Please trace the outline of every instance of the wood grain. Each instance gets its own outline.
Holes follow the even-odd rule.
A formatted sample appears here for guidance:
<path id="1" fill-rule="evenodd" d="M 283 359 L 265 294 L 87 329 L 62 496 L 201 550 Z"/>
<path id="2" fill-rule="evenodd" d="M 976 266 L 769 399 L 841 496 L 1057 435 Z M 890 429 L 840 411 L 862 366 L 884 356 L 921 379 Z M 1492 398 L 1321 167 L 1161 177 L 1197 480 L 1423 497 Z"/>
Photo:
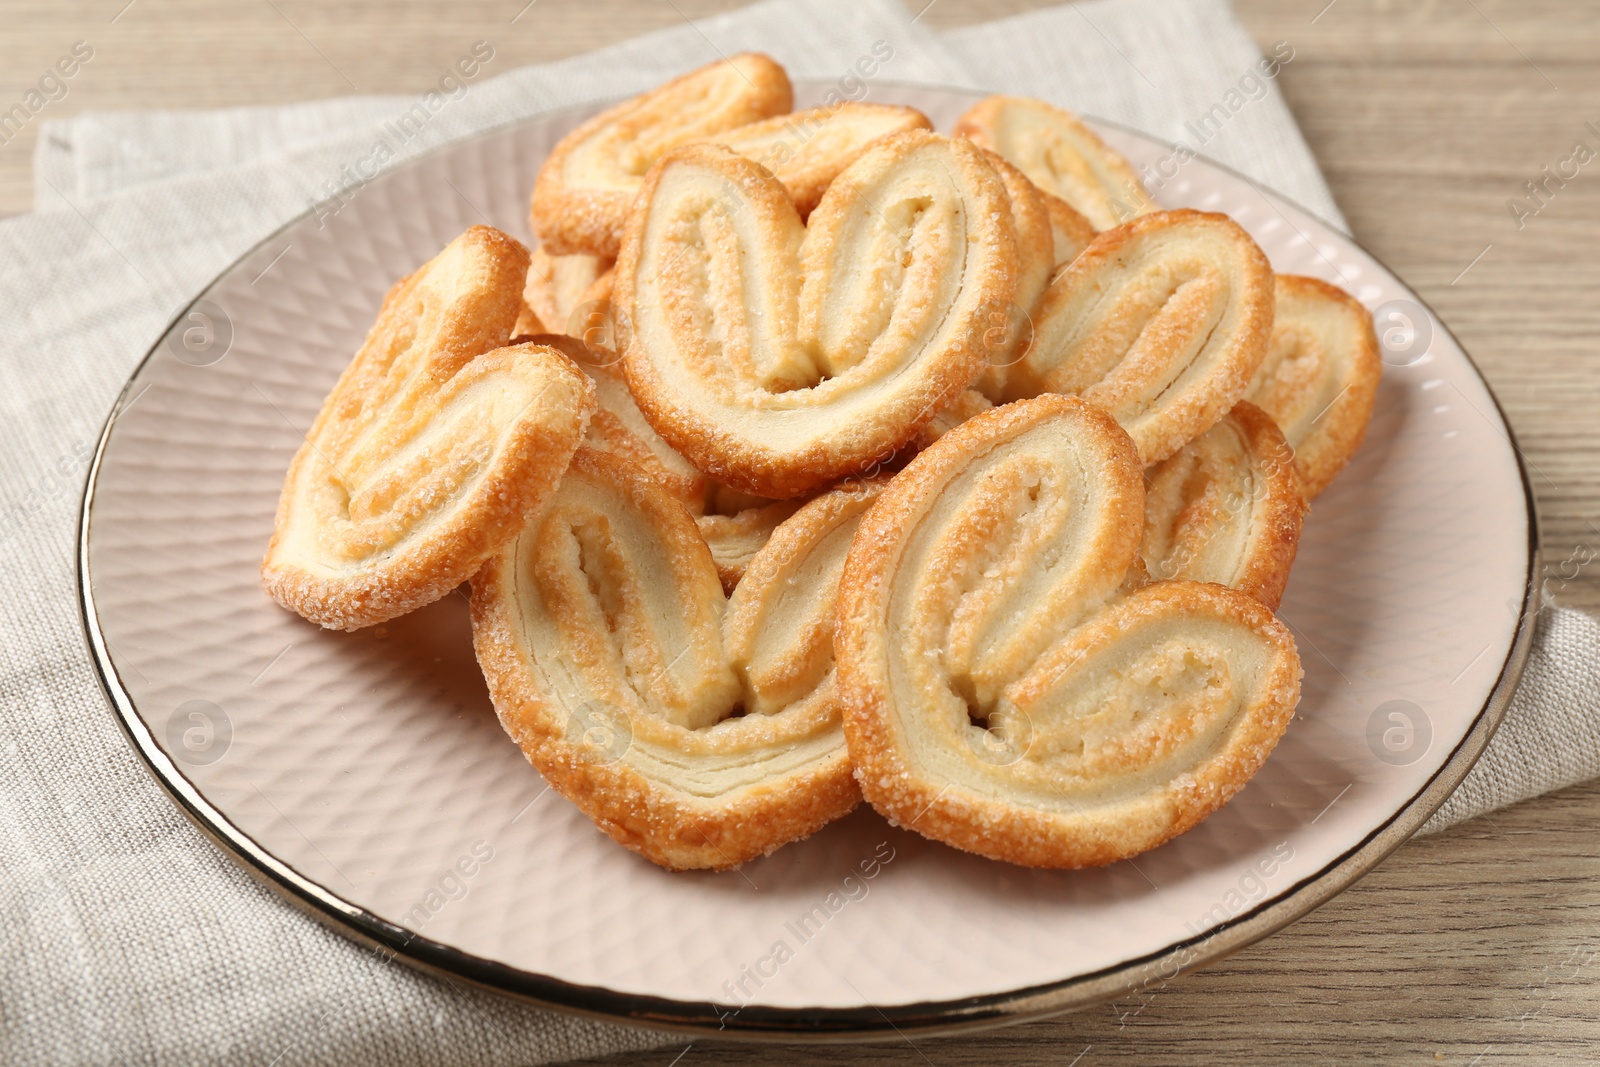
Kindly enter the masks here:
<path id="1" fill-rule="evenodd" d="M 1547 571 L 1556 602 L 1600 612 L 1600 449 L 1594 412 L 1599 411 L 1600 161 L 1585 168 L 1519 229 L 1506 201 L 1584 138 L 1600 148 L 1583 123 L 1600 119 L 1600 25 L 1591 8 L 1552 0 L 1234 0 L 1239 16 L 1259 42 L 1292 41 L 1297 57 L 1278 80 L 1358 237 L 1430 302 L 1484 369 L 1506 409 L 1533 477 L 1544 523 Z M 1306 920 L 1220 964 L 1145 995 L 1066 1017 L 958 1039 L 919 1039 L 872 1047 L 786 1047 L 694 1042 L 632 1060 L 650 1064 L 779 1063 L 1031 1064 L 1538 1063 L 1592 1062 L 1600 1041 L 1600 839 L 1600 784 L 1538 799 L 1404 848 L 1361 883 Z M 517 0 L 243 0 L 225 5 L 192 0 L 9 1 L 0 24 L 0 110 L 13 104 L 75 40 L 90 40 L 96 55 L 40 117 L 62 117 L 87 108 L 205 107 L 293 101 L 346 93 L 420 91 L 473 39 L 492 39 L 503 66 L 553 59 L 735 5 L 737 0 Z M 28 210 L 37 119 L 0 149 L 0 214 Z M 939 29 L 1041 6 L 1028 0 L 935 0 L 923 20 Z"/>

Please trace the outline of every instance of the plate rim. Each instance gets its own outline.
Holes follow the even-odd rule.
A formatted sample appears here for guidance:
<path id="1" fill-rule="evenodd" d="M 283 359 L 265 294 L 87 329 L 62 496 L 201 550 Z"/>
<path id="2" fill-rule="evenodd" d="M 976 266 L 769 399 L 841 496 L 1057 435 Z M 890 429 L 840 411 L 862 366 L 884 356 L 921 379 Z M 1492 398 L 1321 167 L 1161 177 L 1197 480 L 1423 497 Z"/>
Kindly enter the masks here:
<path id="1" fill-rule="evenodd" d="M 100 468 L 113 429 L 128 400 L 130 389 L 176 323 L 240 264 L 314 213 L 309 208 L 267 234 L 222 270 L 175 312 L 127 377 L 102 426 L 86 476 L 78 514 L 76 575 L 80 621 L 92 664 L 120 727 L 148 772 L 195 827 L 249 873 L 301 911 L 385 959 L 395 959 L 451 982 L 454 978 L 535 1006 L 622 1025 L 694 1035 L 765 1041 L 871 1041 L 894 1033 L 928 1035 L 972 1031 L 1081 1010 L 1217 962 L 1309 914 L 1360 880 L 1421 828 L 1466 777 L 1498 728 L 1527 662 L 1540 611 L 1529 610 L 1537 595 L 1542 524 L 1524 456 L 1501 402 L 1473 357 L 1441 316 L 1398 274 L 1351 235 L 1339 235 L 1394 277 L 1455 343 L 1495 407 L 1519 474 L 1528 524 L 1526 578 L 1517 626 L 1494 685 L 1463 737 L 1438 770 L 1389 818 L 1345 852 L 1272 898 L 1201 934 L 1132 960 L 1062 980 L 974 997 L 858 1007 L 720 1007 L 714 1003 L 615 991 L 520 969 L 410 932 L 329 890 L 270 853 L 210 803 L 158 743 L 120 679 L 94 603 L 89 563 L 89 527 Z M 388 177 L 475 141 L 503 134 L 519 126 L 605 106 L 611 100 L 600 99 L 537 112 L 456 138 L 416 155 L 378 177 Z M 1196 152 L 1196 157 L 1327 226 L 1319 214 L 1212 157 Z M 938 91 L 981 99 L 986 91 L 934 83 L 882 80 L 883 87 Z M 1123 123 L 1078 113 L 1089 125 L 1116 129 L 1170 150 L 1177 146 Z M 815 79 L 795 79 L 796 84 L 826 84 Z"/>

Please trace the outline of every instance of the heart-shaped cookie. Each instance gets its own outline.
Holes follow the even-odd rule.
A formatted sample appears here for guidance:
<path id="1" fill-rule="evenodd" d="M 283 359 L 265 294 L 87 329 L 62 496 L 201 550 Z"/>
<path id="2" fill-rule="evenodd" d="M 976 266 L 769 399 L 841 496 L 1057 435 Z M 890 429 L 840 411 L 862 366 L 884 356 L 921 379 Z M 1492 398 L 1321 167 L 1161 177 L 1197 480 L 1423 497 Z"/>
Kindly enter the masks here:
<path id="1" fill-rule="evenodd" d="M 842 102 L 743 124 L 704 141 L 732 149 L 772 171 L 789 192 L 803 219 L 816 206 L 829 184 L 873 142 L 892 133 L 915 129 L 931 129 L 931 123 L 921 112 L 903 106 Z M 582 253 L 552 255 L 542 246 L 534 250 L 525 295 L 528 304 L 527 333 L 561 331 L 612 346 L 611 338 L 591 336 L 608 316 L 609 284 L 605 284 L 615 257 Z M 1074 220 L 1062 217 L 1062 240 L 1070 243 Z M 636 191 L 642 176 L 623 183 Z M 620 242 L 620 233 L 605 242 L 611 247 Z"/>
<path id="2" fill-rule="evenodd" d="M 1222 584 L 1253 596 L 1275 611 L 1280 603 L 1296 553 L 1306 507 L 1296 472 L 1296 458 L 1275 421 L 1256 406 L 1242 400 L 1228 416 L 1169 458 L 1146 471 L 1145 523 L 1141 557 L 1150 575 L 1158 579 L 1184 579 Z"/>
<path id="3" fill-rule="evenodd" d="M 957 121 L 954 131 L 1011 162 L 1050 198 L 1059 200 L 1099 230 L 1114 227 L 1156 207 L 1128 163 L 1071 113 L 1035 99 L 996 95 L 978 102 Z"/>
<path id="4" fill-rule="evenodd" d="M 1149 577 L 1213 582 L 1241 590 L 1274 609 L 1279 605 L 1296 552 L 1306 506 L 1299 488 L 1294 455 L 1274 421 L 1256 406 L 1242 401 L 1222 421 L 1168 459 L 1146 470 L 1145 528 L 1140 556 Z M 959 425 L 992 407 L 985 397 L 970 390 L 919 433 L 915 446 L 920 451 Z"/>
<path id="5" fill-rule="evenodd" d="M 1308 501 L 1320 494 L 1360 446 L 1374 406 L 1382 366 L 1371 313 L 1345 290 L 1313 278 L 1280 274 L 1275 281 L 1275 321 L 1266 354 L 1245 396 L 1277 420 L 1293 450 L 1302 487 Z"/>
<path id="6" fill-rule="evenodd" d="M 584 433 L 593 404 L 593 387 L 568 359 L 546 346 L 502 348 L 518 315 L 528 255 L 521 245 L 497 230 L 475 226 L 390 291 L 367 338 L 330 393 L 288 470 L 262 572 L 265 587 L 280 604 L 325 627 L 350 630 L 388 620 L 442 597 L 468 578 L 517 531 L 553 490 Z"/>
<path id="7" fill-rule="evenodd" d="M 988 362 L 986 345 L 1003 333 L 1018 277 L 1018 252 L 1005 184 L 980 150 L 966 142 L 915 130 L 878 141 L 837 179 L 804 225 L 783 185 L 757 164 L 725 149 L 705 145 L 680 149 L 662 160 L 646 179 L 617 264 L 612 298 L 630 390 L 656 431 L 701 470 L 733 488 L 777 500 L 802 495 L 889 457 L 976 380 Z"/>
<path id="8" fill-rule="evenodd" d="M 1144 463 L 1159 462 L 1208 429 L 1242 399 L 1266 353 L 1274 315 L 1273 276 L 1266 255 L 1237 223 L 1223 215 L 1180 210 L 1145 214 L 1124 225 L 1103 232 L 1057 274 L 1039 304 L 1032 345 L 1005 373 L 999 399 L 1018 399 L 1049 391 L 1079 396 L 1112 415 L 1134 439 Z"/>
<path id="9" fill-rule="evenodd" d="M 885 489 L 859 526 L 841 579 L 836 630 L 839 688 L 850 752 L 864 797 L 889 819 L 959 848 L 1030 866 L 1073 867 L 1107 863 L 1151 848 L 1190 828 L 1236 793 L 1262 764 L 1292 717 L 1299 690 L 1300 664 L 1291 635 L 1258 600 L 1222 586 L 1184 581 L 1143 583 L 1137 563 L 1144 516 L 1143 470 L 1132 441 L 1107 415 L 1078 399 L 1052 395 L 1007 405 L 966 421 L 917 457 Z"/>
<path id="10" fill-rule="evenodd" d="M 729 600 L 692 517 L 656 480 L 619 456 L 581 449 L 548 508 L 473 579 L 473 639 L 500 721 L 551 785 L 574 802 L 616 841 L 669 868 L 726 868 L 771 851 L 847 813 L 859 800 L 846 752 L 835 691 L 832 646 L 834 596 L 855 525 L 880 488 L 876 482 L 857 483 L 814 499 L 776 529 Z"/>

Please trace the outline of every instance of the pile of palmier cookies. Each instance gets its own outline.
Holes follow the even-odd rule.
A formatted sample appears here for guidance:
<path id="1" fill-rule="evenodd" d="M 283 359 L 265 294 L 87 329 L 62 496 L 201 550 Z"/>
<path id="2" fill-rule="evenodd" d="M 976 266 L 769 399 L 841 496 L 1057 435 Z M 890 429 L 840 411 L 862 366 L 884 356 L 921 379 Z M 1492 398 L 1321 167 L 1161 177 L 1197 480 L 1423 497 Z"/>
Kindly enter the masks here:
<path id="1" fill-rule="evenodd" d="M 1124 162 L 1072 115 L 1033 99 L 984 98 L 944 137 L 915 109 L 850 101 L 794 113 L 789 78 L 771 58 L 748 53 L 709 65 L 599 114 L 566 135 L 544 162 L 531 196 L 536 252 L 491 227 L 474 226 L 392 290 L 289 468 L 262 574 L 277 602 L 326 628 L 357 630 L 415 609 L 470 581 L 475 649 L 502 725 L 546 780 L 617 841 L 667 868 L 728 868 L 810 834 L 865 801 L 894 823 L 962 849 L 1027 866 L 1080 867 L 1127 858 L 1184 832 L 1228 800 L 1262 765 L 1294 715 L 1302 671 L 1294 642 L 1276 615 L 1307 507 L 1361 443 L 1381 367 L 1369 314 L 1347 293 L 1314 279 L 1276 275 L 1252 238 L 1226 215 L 1156 208 Z"/>

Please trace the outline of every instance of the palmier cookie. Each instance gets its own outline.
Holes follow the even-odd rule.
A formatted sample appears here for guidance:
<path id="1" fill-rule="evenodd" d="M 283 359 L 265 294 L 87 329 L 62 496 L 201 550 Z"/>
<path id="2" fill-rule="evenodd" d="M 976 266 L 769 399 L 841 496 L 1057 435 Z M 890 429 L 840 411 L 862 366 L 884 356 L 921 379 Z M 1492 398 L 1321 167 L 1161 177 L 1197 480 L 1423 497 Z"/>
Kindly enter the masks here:
<path id="1" fill-rule="evenodd" d="M 1265 254 L 1239 225 L 1224 215 L 1182 210 L 1148 214 L 1101 234 L 1053 279 L 1041 302 L 1030 349 L 1007 369 L 999 399 L 1010 400 L 1052 391 L 1079 396 L 1112 415 L 1133 438 L 1145 463 L 1159 462 L 1208 429 L 1242 399 L 1266 352 L 1274 315 L 1273 276 Z"/>
<path id="2" fill-rule="evenodd" d="M 1219 423 L 1173 456 L 1146 471 L 1146 515 L 1141 561 L 1146 570 L 1129 576 L 1133 585 L 1143 584 L 1150 576 L 1211 582 L 1231 586 L 1277 609 L 1298 544 L 1305 508 L 1293 467 L 1293 456 L 1275 423 L 1256 407 L 1243 401 Z M 919 452 L 964 422 L 994 407 L 980 392 L 970 390 L 921 430 L 913 446 Z"/>
<path id="3" fill-rule="evenodd" d="M 1350 294 L 1315 278 L 1281 275 L 1276 278 L 1276 317 L 1267 353 L 1245 396 L 1276 419 L 1293 449 L 1304 495 L 1310 501 L 1323 491 L 1360 446 L 1373 409 L 1382 367 L 1371 314 Z"/>
<path id="4" fill-rule="evenodd" d="M 1145 522 L 1141 557 L 1152 578 L 1212 582 L 1240 590 L 1275 610 L 1280 603 L 1298 545 L 1305 509 L 1293 453 L 1275 421 L 1255 405 L 1242 401 L 1226 417 L 1174 455 L 1146 471 Z"/>
<path id="5" fill-rule="evenodd" d="M 489 227 L 474 227 L 390 291 L 367 338 L 333 388 L 287 473 L 262 571 L 265 587 L 280 604 L 327 628 L 351 630 L 391 619 L 444 596 L 475 573 L 549 497 L 583 436 L 593 403 L 593 387 L 563 355 L 536 344 L 501 349 L 517 315 L 528 254 L 516 241 Z"/>
<path id="6" fill-rule="evenodd" d="M 1144 514 L 1141 465 L 1131 440 L 1107 415 L 1072 397 L 1044 396 L 982 413 L 944 436 L 897 475 L 860 523 L 841 579 L 836 633 L 839 685 L 850 752 L 865 799 L 890 820 L 962 849 L 1032 867 L 1081 867 L 1130 857 L 1189 829 L 1235 794 L 1260 767 L 1290 721 L 1299 693 L 1300 665 L 1292 637 L 1263 604 L 1234 590 L 1199 582 L 1127 582 L 1136 566 Z"/>
<path id="7" fill-rule="evenodd" d="M 836 105 L 818 107 L 751 123 L 706 140 L 727 147 L 767 168 L 785 187 L 802 219 L 810 215 L 833 180 L 861 155 L 870 144 L 890 134 L 911 130 L 932 130 L 932 122 L 919 111 L 906 106 L 843 102 Z"/>
<path id="8" fill-rule="evenodd" d="M 624 224 L 643 176 L 662 155 L 679 146 L 722 134 L 743 125 L 791 111 L 793 90 L 783 68 L 764 54 L 742 53 L 716 61 L 615 106 L 586 121 L 558 142 L 538 171 L 531 203 L 532 226 L 544 248 L 553 255 L 581 253 L 613 258 L 617 253 Z M 558 322 L 545 325 L 559 330 Z"/>
<path id="9" fill-rule="evenodd" d="M 986 337 L 1012 304 L 1019 267 L 1005 185 L 978 149 L 965 142 L 915 130 L 878 141 L 835 181 L 804 226 L 784 188 L 759 165 L 717 146 L 691 146 L 665 157 L 646 180 L 616 267 L 613 303 L 629 386 L 639 407 L 661 435 L 701 470 L 733 488 L 778 500 L 803 495 L 891 455 L 975 381 L 987 364 Z"/>
<path id="10" fill-rule="evenodd" d="M 726 601 L 709 553 L 689 514 L 651 478 L 617 456 L 581 449 L 549 508 L 473 580 L 474 644 L 501 722 L 546 780 L 621 844 L 668 868 L 727 868 L 811 833 L 852 809 L 859 800 L 843 739 L 833 674 L 832 613 L 838 577 L 856 523 L 879 487 L 867 482 L 823 495 L 782 524 L 754 559 L 732 599 Z"/>
<path id="11" fill-rule="evenodd" d="M 1064 202 L 1098 229 L 1112 228 L 1157 208 L 1143 188 L 1130 165 L 1070 112 L 1034 99 L 997 95 L 980 100 L 959 119 L 953 131 L 1004 157 L 1022 171 L 1043 192 Z"/>

